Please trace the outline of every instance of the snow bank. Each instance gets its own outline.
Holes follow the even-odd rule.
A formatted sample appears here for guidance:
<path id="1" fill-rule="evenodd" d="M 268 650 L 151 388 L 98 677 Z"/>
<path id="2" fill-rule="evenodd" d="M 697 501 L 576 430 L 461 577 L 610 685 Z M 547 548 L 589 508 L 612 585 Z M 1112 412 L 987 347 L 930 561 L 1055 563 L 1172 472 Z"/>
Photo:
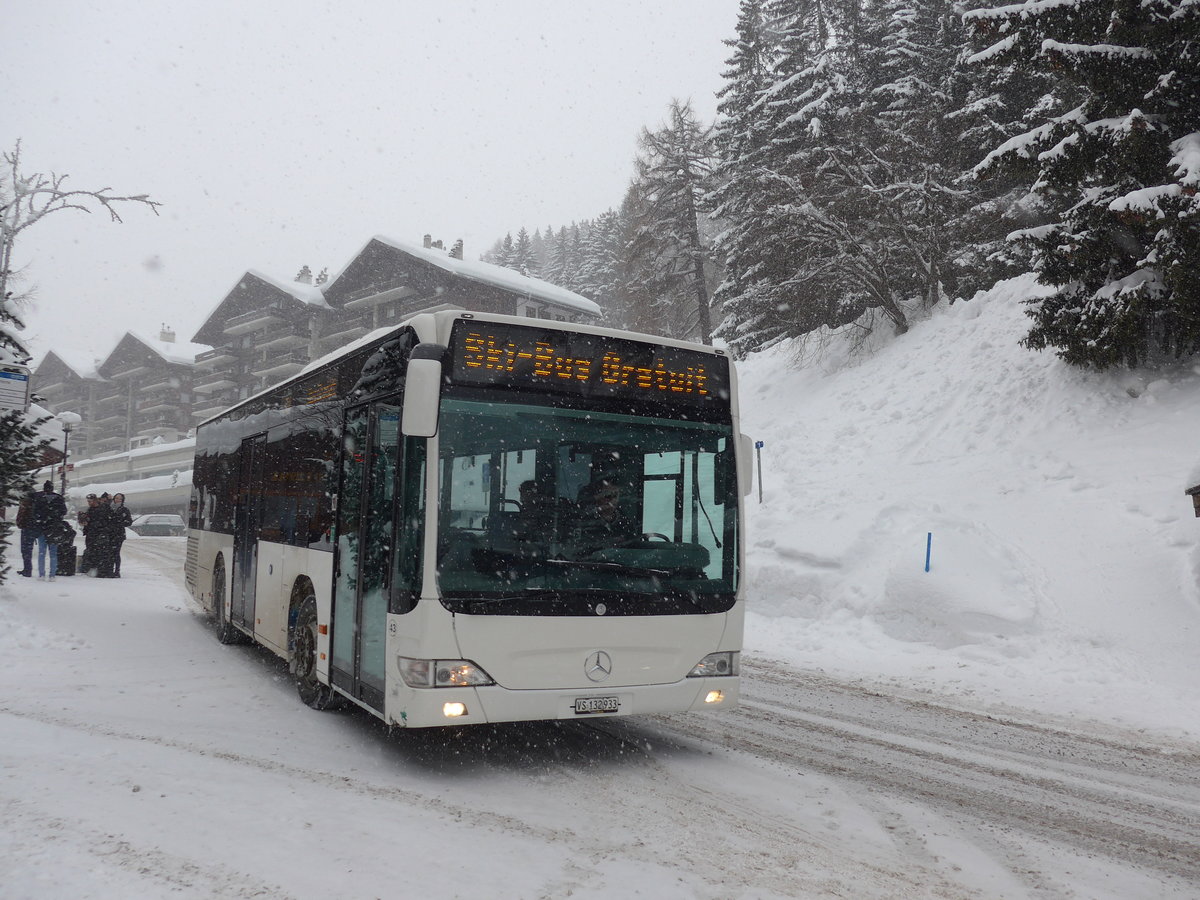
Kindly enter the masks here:
<path id="1" fill-rule="evenodd" d="M 799 362 L 796 343 L 748 359 L 739 368 L 746 432 L 764 442 L 764 503 L 749 497 L 747 648 L 791 663 L 1007 709 L 1022 708 L 1053 717 L 1086 717 L 1194 736 L 1200 734 L 1193 662 L 1200 633 L 1200 530 L 1183 490 L 1199 479 L 1200 378 L 1188 367 L 1152 374 L 1088 374 L 1069 369 L 1050 354 L 1034 354 L 1017 346 L 1029 324 L 1021 302 L 1042 290 L 1030 280 L 1017 278 L 965 302 L 940 307 L 901 339 L 880 338 L 873 354 L 854 357 L 836 335 L 820 357 Z M 930 570 L 924 569 L 931 534 Z"/>

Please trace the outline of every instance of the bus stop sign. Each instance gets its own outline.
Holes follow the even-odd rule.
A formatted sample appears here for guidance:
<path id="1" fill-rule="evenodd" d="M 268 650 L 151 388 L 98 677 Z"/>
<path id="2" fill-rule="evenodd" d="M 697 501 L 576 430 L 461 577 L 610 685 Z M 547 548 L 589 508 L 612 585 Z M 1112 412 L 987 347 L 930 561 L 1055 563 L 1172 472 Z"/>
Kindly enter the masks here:
<path id="1" fill-rule="evenodd" d="M 13 410 L 27 411 L 30 403 L 30 373 L 28 369 L 22 366 L 9 366 L 0 367 L 0 412 L 5 412 Z"/>

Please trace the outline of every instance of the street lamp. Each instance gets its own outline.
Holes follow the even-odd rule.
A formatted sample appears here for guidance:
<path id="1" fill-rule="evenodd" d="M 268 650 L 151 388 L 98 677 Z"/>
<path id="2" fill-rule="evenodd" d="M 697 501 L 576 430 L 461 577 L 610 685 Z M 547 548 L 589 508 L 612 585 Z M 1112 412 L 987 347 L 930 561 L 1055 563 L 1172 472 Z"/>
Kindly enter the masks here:
<path id="1" fill-rule="evenodd" d="M 62 427 L 64 440 L 63 455 L 61 475 L 61 493 L 65 501 L 67 491 L 67 472 L 69 445 L 69 436 L 72 428 L 82 422 L 81 416 L 75 412 L 66 411 L 58 413 L 55 417 Z"/>

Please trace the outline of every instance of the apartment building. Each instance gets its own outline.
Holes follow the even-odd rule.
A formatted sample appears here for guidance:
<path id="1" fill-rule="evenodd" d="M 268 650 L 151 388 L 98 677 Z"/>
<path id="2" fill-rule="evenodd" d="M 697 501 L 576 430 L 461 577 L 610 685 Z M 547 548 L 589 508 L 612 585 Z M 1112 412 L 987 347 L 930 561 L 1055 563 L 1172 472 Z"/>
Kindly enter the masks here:
<path id="1" fill-rule="evenodd" d="M 219 301 L 190 342 L 176 342 L 174 333 L 164 327 L 157 340 L 128 331 L 104 361 L 88 364 L 55 350 L 48 353 L 33 375 L 33 389 L 53 412 L 78 412 L 84 421 L 72 434 L 73 458 L 91 458 L 185 438 L 196 424 L 300 371 L 306 364 L 370 332 L 427 309 L 451 307 L 570 322 L 597 322 L 602 312 L 595 303 L 568 290 L 496 265 L 463 260 L 461 240 L 449 251 L 427 234 L 420 246 L 381 236 L 372 237 L 332 279 L 314 285 L 306 267 L 297 281 L 282 281 L 256 270 L 247 270 Z"/>
<path id="2" fill-rule="evenodd" d="M 65 351 L 53 350 L 47 353 L 33 374 L 32 381 L 35 393 L 42 398 L 41 406 L 53 413 L 69 411 L 81 415 L 83 423 L 72 432 L 75 449 L 74 456 L 92 456 L 96 451 L 90 424 L 94 420 L 98 394 L 104 383 L 94 361 L 87 361 Z"/>
<path id="3" fill-rule="evenodd" d="M 345 267 L 322 290 L 330 313 L 319 340 L 321 353 L 328 353 L 378 328 L 392 325 L 420 311 L 438 306 L 572 322 L 598 321 L 602 311 L 595 303 L 568 290 L 500 266 L 463 260 L 461 242 L 448 254 L 426 234 L 422 247 L 381 236 L 372 237 Z"/>
<path id="4" fill-rule="evenodd" d="M 192 341 L 209 347 L 196 355 L 192 425 L 197 424 L 237 402 L 298 372 L 318 351 L 318 339 L 327 308 L 320 288 L 309 283 L 280 281 L 256 270 L 248 270 L 210 313 Z"/>
<path id="5" fill-rule="evenodd" d="M 53 413 L 71 411 L 81 415 L 82 422 L 72 430 L 72 457 L 89 457 L 124 451 L 157 442 L 174 441 L 186 437 L 191 426 L 192 374 L 196 354 L 209 348 L 176 341 L 174 332 L 164 327 L 157 339 L 127 331 L 105 359 L 97 363 L 85 363 L 59 351 L 49 351 L 33 375 L 34 391 L 43 398 L 43 405 Z"/>
<path id="6" fill-rule="evenodd" d="M 258 271 L 248 271 L 220 302 L 193 337 L 193 342 L 214 348 L 197 356 L 192 424 L 197 424 L 235 403 L 266 388 L 301 370 L 305 365 L 377 329 L 388 326 L 426 309 L 451 307 L 573 322 L 596 321 L 602 312 L 596 304 L 573 292 L 495 265 L 461 260 L 461 241 L 449 253 L 427 234 L 421 247 L 378 236 L 371 238 L 339 273 L 322 285 L 278 281 Z"/>

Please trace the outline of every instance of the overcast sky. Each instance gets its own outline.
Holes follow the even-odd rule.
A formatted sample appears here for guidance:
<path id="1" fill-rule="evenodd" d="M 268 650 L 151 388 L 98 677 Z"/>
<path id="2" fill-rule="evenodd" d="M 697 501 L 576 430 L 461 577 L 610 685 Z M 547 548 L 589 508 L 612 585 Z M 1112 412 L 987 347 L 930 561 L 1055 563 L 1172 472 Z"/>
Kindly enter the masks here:
<path id="1" fill-rule="evenodd" d="M 661 125 L 671 98 L 691 99 L 700 117 L 711 121 L 737 15 L 736 0 L 459 3 L 218 0 L 144 3 L 127 0 L 16 0 L 6 5 L 0 37 L 0 143 L 7 151 L 22 138 L 24 170 L 69 173 L 68 187 L 148 194 L 163 204 L 160 216 L 129 206 L 119 226 L 102 213 L 57 213 L 23 235 L 15 256 L 38 291 L 25 334 L 37 358 L 55 346 L 105 356 L 126 329 L 154 333 L 165 323 L 187 341 L 245 270 L 252 268 L 290 281 L 302 265 L 335 273 L 376 233 L 417 244 L 426 232 L 449 245 L 464 238 L 467 258 L 475 259 L 506 231 L 568 224 L 619 204 L 630 177 L 639 129 Z"/>

